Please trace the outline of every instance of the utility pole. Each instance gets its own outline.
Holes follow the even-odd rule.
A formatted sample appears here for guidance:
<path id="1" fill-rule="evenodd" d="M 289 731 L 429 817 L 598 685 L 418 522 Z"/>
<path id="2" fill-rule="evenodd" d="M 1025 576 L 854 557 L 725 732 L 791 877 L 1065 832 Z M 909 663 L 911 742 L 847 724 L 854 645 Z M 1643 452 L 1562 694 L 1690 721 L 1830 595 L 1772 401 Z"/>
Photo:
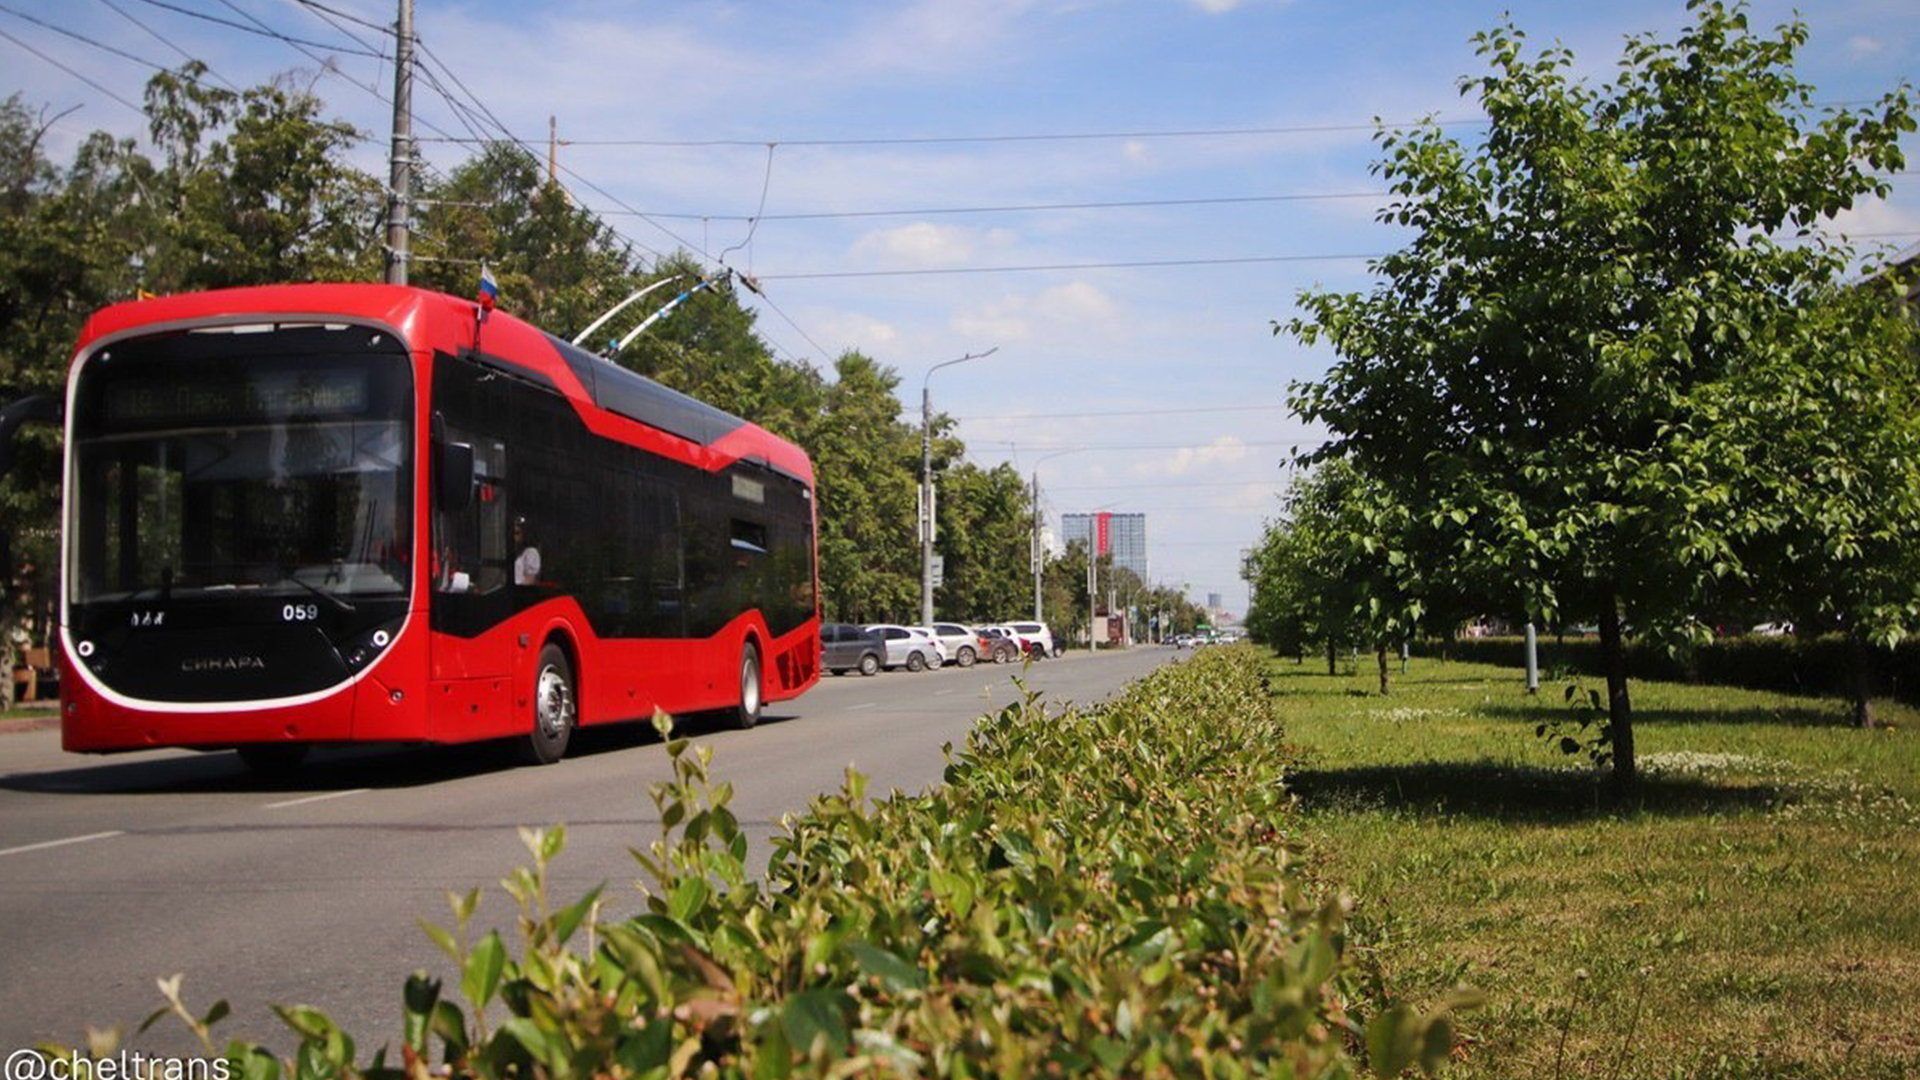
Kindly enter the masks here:
<path id="1" fill-rule="evenodd" d="M 935 527 L 934 491 L 931 470 L 931 417 L 930 380 L 934 370 L 991 355 L 998 350 L 996 346 L 978 354 L 969 354 L 933 365 L 923 378 L 923 448 L 919 510 L 919 534 L 921 545 L 921 625 L 930 625 L 934 620 L 933 589 L 933 546 Z"/>
<path id="2" fill-rule="evenodd" d="M 1032 527 L 1030 544 L 1033 579 L 1033 618 L 1035 622 L 1043 622 L 1043 579 L 1044 557 L 1041 534 L 1041 508 L 1037 467 L 1032 474 Z"/>
<path id="3" fill-rule="evenodd" d="M 413 0 L 399 0 L 396 32 L 395 81 L 388 209 L 386 283 L 396 285 L 407 285 L 410 248 L 411 177 L 414 148 L 411 130 L 411 95 L 414 59 Z"/>

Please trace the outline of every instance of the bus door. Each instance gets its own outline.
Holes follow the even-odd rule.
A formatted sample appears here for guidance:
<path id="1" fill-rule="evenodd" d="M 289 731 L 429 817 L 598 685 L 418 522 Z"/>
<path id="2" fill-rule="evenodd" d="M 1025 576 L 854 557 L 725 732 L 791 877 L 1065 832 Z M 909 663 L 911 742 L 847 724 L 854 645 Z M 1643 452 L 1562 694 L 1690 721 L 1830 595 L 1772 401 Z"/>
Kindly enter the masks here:
<path id="1" fill-rule="evenodd" d="M 432 625 L 435 630 L 432 666 L 434 679 L 505 679 L 511 674 L 512 644 L 506 625 L 513 612 L 513 555 L 510 550 L 511 501 L 507 487 L 507 450 L 502 440 L 477 435 L 446 425 L 443 438 L 472 447 L 472 491 L 467 499 L 436 499 L 432 534 L 433 570 Z"/>

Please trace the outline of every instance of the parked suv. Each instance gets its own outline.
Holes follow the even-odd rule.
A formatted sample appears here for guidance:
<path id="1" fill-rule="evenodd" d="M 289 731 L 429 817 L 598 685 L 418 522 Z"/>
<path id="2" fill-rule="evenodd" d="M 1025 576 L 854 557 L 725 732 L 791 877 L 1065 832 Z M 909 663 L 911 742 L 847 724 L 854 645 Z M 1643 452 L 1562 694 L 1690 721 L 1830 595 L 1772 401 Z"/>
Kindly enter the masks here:
<path id="1" fill-rule="evenodd" d="M 856 668 L 864 676 L 876 675 L 882 666 L 886 652 L 886 642 L 880 635 L 850 624 L 828 623 L 821 627 L 822 667 L 838 676 Z"/>
<path id="2" fill-rule="evenodd" d="M 913 673 L 941 665 L 939 650 L 928 636 L 903 626 L 891 624 L 869 624 L 865 629 L 879 634 L 885 645 L 885 655 L 882 662 L 888 668 L 904 667 Z"/>
<path id="3" fill-rule="evenodd" d="M 1042 658 L 1061 655 L 1064 646 L 1057 648 L 1051 630 L 1043 623 L 1029 621 L 1009 623 L 1010 628 L 1023 639 L 1029 649 L 1036 650 L 1038 657 Z"/>
<path id="4" fill-rule="evenodd" d="M 952 623 L 935 623 L 931 628 L 933 639 L 941 645 L 947 662 L 963 668 L 972 666 L 981 656 L 983 652 L 979 634 L 969 627 Z"/>

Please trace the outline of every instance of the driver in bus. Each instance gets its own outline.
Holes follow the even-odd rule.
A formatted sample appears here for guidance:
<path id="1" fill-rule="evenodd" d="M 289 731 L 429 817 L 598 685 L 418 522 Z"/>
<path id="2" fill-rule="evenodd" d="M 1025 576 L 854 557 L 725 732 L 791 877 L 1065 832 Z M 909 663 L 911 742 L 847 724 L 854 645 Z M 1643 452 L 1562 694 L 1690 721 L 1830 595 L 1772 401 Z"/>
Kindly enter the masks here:
<path id="1" fill-rule="evenodd" d="M 541 569 L 540 551 L 528 539 L 525 515 L 515 515 L 511 525 L 512 546 L 520 550 L 514 562 L 513 581 L 515 585 L 533 585 L 538 582 Z"/>

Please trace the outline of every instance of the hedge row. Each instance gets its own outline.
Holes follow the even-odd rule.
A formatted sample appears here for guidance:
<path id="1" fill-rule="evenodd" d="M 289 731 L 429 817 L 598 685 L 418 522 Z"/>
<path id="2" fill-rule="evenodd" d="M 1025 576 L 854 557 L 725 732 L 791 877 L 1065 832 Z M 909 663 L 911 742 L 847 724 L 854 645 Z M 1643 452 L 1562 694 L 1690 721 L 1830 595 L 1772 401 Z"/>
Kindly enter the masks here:
<path id="1" fill-rule="evenodd" d="M 1315 899 L 1294 859 L 1281 732 L 1253 649 L 1217 648 L 1160 669 L 1103 708 L 1054 710 L 1031 698 L 982 719 L 934 792 L 869 802 L 858 774 L 786 825 L 760 880 L 748 880 L 745 838 L 728 806 L 731 786 L 710 779 L 711 750 L 669 740 L 675 780 L 654 787 L 664 833 L 636 857 L 658 887 L 646 897 L 647 914 L 617 923 L 596 920 L 598 890 L 563 907 L 548 902 L 547 867 L 565 843 L 561 829 L 526 834 L 534 861 L 505 882 L 522 910 L 518 946 L 468 932 L 477 892 L 455 901 L 455 926 L 429 932 L 463 972 L 456 996 L 422 974 L 409 981 L 400 1054 L 360 1061 L 354 1042 L 314 1009 L 281 1010 L 302 1041 L 296 1060 L 284 1064 L 246 1043 L 229 1044 L 235 1075 L 460 1077 L 1199 1076 L 1350 1077 L 1360 1050 L 1384 1076 L 1439 1064 L 1453 1045 L 1448 1016 L 1369 1005 L 1345 955 L 1344 901 Z"/>
<path id="2" fill-rule="evenodd" d="M 1811 695 L 1842 696 L 1848 693 L 1849 665 L 1846 640 L 1836 634 L 1812 638 L 1788 636 L 1745 636 L 1720 638 L 1675 655 L 1662 648 L 1629 641 L 1626 662 L 1631 678 L 1715 684 Z M 1875 649 L 1871 654 L 1875 692 L 1920 705 L 1920 640 L 1910 639 L 1892 650 Z M 1425 643 L 1421 650 L 1430 655 L 1516 667 L 1524 666 L 1524 639 L 1517 637 L 1484 637 Z M 1538 656 L 1542 671 L 1557 670 L 1594 677 L 1603 675 L 1598 639 L 1587 637 L 1559 639 L 1542 635 L 1538 640 Z"/>

